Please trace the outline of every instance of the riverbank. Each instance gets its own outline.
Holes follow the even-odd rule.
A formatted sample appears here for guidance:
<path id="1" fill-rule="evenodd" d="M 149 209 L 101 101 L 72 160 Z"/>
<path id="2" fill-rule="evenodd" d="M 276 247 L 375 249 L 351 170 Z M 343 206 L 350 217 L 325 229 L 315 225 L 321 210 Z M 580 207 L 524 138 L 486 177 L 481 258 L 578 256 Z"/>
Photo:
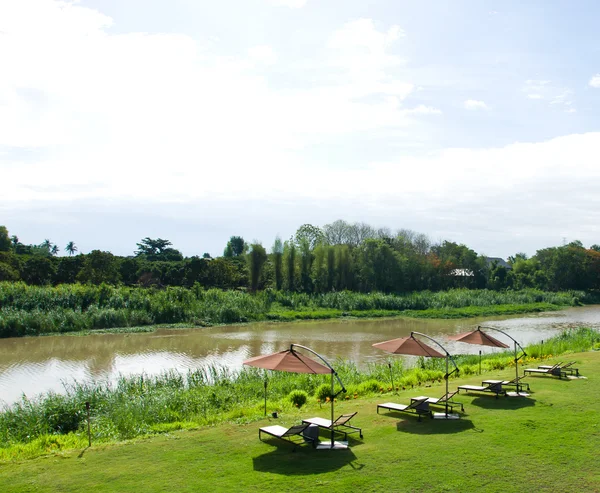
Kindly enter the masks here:
<path id="1" fill-rule="evenodd" d="M 264 491 L 308 491 L 320 486 L 334 492 L 361 490 L 370 491 L 527 491 L 550 492 L 560 489 L 568 491 L 597 491 L 600 484 L 600 476 L 596 462 L 596 437 L 600 413 L 596 405 L 600 396 L 600 352 L 571 353 L 568 359 L 575 360 L 587 379 L 567 381 L 549 377 L 527 377 L 533 391 L 531 398 L 495 398 L 484 395 L 461 395 L 457 398 L 465 404 L 465 413 L 459 421 L 417 420 L 415 416 L 390 413 L 377 414 L 375 405 L 387 401 L 408 403 L 413 396 L 424 394 L 438 396 L 444 392 L 442 384 L 379 395 L 372 395 L 337 403 L 338 413 L 358 412 L 352 423 L 363 428 L 364 440 L 350 434 L 350 449 L 343 451 L 318 451 L 302 445 L 293 452 L 290 444 L 272 439 L 259 442 L 257 431 L 259 427 L 277 424 L 287 427 L 311 416 L 327 416 L 328 410 L 313 401 L 302 407 L 285 409 L 277 420 L 264 418 L 248 423 L 225 423 L 215 426 L 203 426 L 115 444 L 93 445 L 90 449 L 83 442 L 77 450 L 55 452 L 50 457 L 0 464 L 2 492 L 78 492 L 92 489 L 99 492 L 128 491 Z M 487 377 L 510 380 L 514 375 L 514 368 L 491 372 Z M 480 384 L 481 377 L 472 376 L 452 382 L 452 388 L 459 384 Z"/>
<path id="2" fill-rule="evenodd" d="M 290 395 L 299 391 L 305 394 L 307 405 L 324 404 L 331 390 L 328 376 L 263 371 L 246 367 L 238 372 L 210 366 L 186 373 L 169 372 L 153 377 L 142 375 L 121 378 L 114 384 L 91 384 L 74 383 L 65 387 L 65 394 L 46 393 L 34 399 L 23 399 L 0 412 L 0 460 L 30 458 L 46 453 L 80 446 L 87 440 L 85 402 L 89 402 L 92 422 L 92 436 L 94 443 L 112 443 L 137 437 L 230 422 L 243 423 L 261 419 L 264 414 L 264 380 L 268 377 L 267 412 L 289 413 L 300 402 Z M 335 367 L 348 391 L 339 401 L 360 400 L 378 394 L 397 391 L 426 392 L 425 387 L 437 386 L 443 382 L 444 361 L 435 359 L 420 360 L 415 368 L 405 368 L 401 358 L 392 358 L 389 363 L 373 364 L 362 370 L 350 361 L 335 361 Z M 528 357 L 520 363 L 535 365 L 545 359 L 570 352 L 580 352 L 600 345 L 600 332 L 590 329 L 569 330 L 541 344 L 527 346 Z M 462 378 L 483 372 L 488 374 L 509 369 L 514 364 L 512 352 L 483 355 L 480 368 L 478 356 L 463 355 L 455 357 Z"/>
<path id="3" fill-rule="evenodd" d="M 577 306 L 588 301 L 585 292 L 548 293 L 535 290 L 510 291 L 470 290 L 457 289 L 444 292 L 423 292 L 394 295 L 378 293 L 366 294 L 347 292 L 307 295 L 309 294 L 265 291 L 254 294 L 238 291 L 203 290 L 199 286 L 191 289 L 179 288 L 155 289 L 102 286 L 64 285 L 53 287 L 38 287 L 17 283 L 1 282 L 0 287 L 0 337 L 12 337 L 116 329 L 134 332 L 146 331 L 140 327 L 165 326 L 208 326 L 265 321 L 322 320 L 348 317 L 367 318 L 395 317 L 399 316 L 419 318 L 458 318 L 514 314 L 556 310 L 569 306 Z"/>

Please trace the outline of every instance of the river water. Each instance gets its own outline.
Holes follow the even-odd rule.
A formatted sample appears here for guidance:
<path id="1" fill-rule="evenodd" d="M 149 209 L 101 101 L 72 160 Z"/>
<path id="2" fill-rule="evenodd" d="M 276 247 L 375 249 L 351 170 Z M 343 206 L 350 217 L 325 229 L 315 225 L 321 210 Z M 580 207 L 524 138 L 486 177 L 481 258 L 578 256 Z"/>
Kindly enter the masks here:
<path id="1" fill-rule="evenodd" d="M 67 382 L 115 381 L 120 375 L 148 374 L 155 375 L 167 370 L 185 371 L 207 365 L 225 366 L 238 370 L 246 358 L 285 349 L 292 343 L 305 345 L 333 361 L 338 357 L 351 360 L 364 367 L 368 362 L 385 361 L 390 355 L 372 347 L 373 343 L 409 335 L 413 331 L 422 332 L 439 341 L 452 354 L 486 352 L 495 349 L 447 341 L 446 336 L 474 329 L 479 325 L 493 326 L 505 331 L 524 345 L 547 339 L 566 328 L 584 326 L 600 328 L 600 305 L 566 309 L 562 311 L 528 315 L 447 320 L 402 319 L 388 320 L 341 320 L 286 323 L 267 323 L 207 328 L 175 329 L 160 329 L 153 333 L 130 334 L 100 334 L 84 336 L 56 336 L 0 339 L 0 406 L 13 403 L 24 394 L 28 397 L 51 390 L 61 392 Z M 512 342 L 500 333 L 494 333 L 495 337 L 507 343 Z"/>

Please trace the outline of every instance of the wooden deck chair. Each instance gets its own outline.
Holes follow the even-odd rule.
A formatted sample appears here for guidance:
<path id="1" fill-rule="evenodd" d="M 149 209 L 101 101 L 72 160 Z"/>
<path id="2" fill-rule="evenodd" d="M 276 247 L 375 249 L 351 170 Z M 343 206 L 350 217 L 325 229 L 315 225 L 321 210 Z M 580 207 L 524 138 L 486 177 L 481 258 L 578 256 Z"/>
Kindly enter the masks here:
<path id="1" fill-rule="evenodd" d="M 480 386 L 474 385 L 466 385 L 458 386 L 457 391 L 459 394 L 461 389 L 468 392 L 477 392 L 494 393 L 496 398 L 501 394 L 505 394 L 505 392 L 502 388 L 502 382 L 498 383 L 492 383 L 485 385 Z"/>
<path id="2" fill-rule="evenodd" d="M 451 400 L 453 396 L 457 395 L 458 391 L 453 392 L 449 392 L 448 394 L 445 394 L 439 398 L 428 397 L 426 402 L 430 405 L 437 405 L 445 407 L 447 401 L 451 413 L 453 409 L 453 406 L 457 405 L 461 407 L 461 411 L 464 412 L 464 404 L 457 402 Z"/>
<path id="3" fill-rule="evenodd" d="M 313 424 L 330 431 L 333 430 L 344 434 L 344 440 L 346 440 L 349 433 L 359 433 L 360 438 L 363 438 L 362 429 L 348 424 L 351 419 L 358 413 L 356 412 L 349 414 L 344 414 L 339 417 L 332 423 L 329 419 L 317 417 L 305 419 L 301 422 L 308 424 Z"/>
<path id="4" fill-rule="evenodd" d="M 295 446 L 307 441 L 311 442 L 313 446 L 316 446 L 316 441 L 311 437 L 303 435 L 303 432 L 310 426 L 307 422 L 299 425 L 295 425 L 289 428 L 278 425 L 275 425 L 259 428 L 259 438 L 262 442 L 262 433 L 269 435 L 294 444 Z"/>
<path id="5" fill-rule="evenodd" d="M 429 409 L 429 404 L 427 401 L 428 398 L 422 398 L 424 399 L 415 400 L 411 401 L 411 403 L 407 405 L 394 403 L 386 403 L 377 405 L 377 413 L 379 414 L 379 408 L 387 409 L 391 411 L 406 412 L 416 413 L 418 416 L 418 421 L 421 421 L 421 415 L 427 414 L 433 417 L 432 413 Z"/>

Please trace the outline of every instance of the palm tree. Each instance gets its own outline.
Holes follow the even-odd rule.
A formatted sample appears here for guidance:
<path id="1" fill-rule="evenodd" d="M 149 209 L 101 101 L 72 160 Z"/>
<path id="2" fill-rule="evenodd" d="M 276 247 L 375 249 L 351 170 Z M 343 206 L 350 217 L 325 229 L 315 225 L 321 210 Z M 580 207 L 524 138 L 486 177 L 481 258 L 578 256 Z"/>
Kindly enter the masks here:
<path id="1" fill-rule="evenodd" d="M 52 245 L 51 241 L 49 239 L 45 239 L 39 246 L 41 246 L 39 247 L 46 250 L 49 252 L 51 251 Z"/>
<path id="2" fill-rule="evenodd" d="M 70 241 L 66 246 L 65 251 L 67 251 L 71 257 L 76 251 L 77 252 L 78 250 L 73 241 Z"/>
<path id="3" fill-rule="evenodd" d="M 50 250 L 51 255 L 55 256 L 56 255 L 57 255 L 59 251 L 59 247 L 56 245 L 52 245 L 51 249 Z"/>

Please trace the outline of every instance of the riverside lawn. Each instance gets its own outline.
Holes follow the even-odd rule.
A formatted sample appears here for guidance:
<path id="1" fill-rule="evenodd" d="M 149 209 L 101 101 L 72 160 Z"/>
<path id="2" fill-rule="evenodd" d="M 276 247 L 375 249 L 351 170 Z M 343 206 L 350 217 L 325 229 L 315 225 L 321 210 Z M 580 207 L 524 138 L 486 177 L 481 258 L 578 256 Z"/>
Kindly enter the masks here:
<path id="1" fill-rule="evenodd" d="M 473 491 L 500 492 L 523 491 L 600 491 L 600 470 L 597 463 L 600 440 L 600 351 L 562 355 L 561 360 L 574 360 L 588 379 L 562 380 L 547 376 L 526 377 L 533 390 L 531 398 L 495 398 L 491 395 L 462 394 L 456 398 L 465 404 L 465 415 L 458 421 L 417 420 L 416 416 L 392 413 L 376 414 L 376 404 L 388 401 L 407 403 L 413 395 L 441 396 L 445 390 L 443 384 L 358 399 L 337 401 L 336 414 L 358 411 L 353 423 L 363 428 L 364 440 L 349 436 L 351 449 L 345 451 L 317 451 L 306 445 L 298 447 L 273 439 L 264 443 L 258 440 L 258 428 L 272 424 L 289 426 L 311 416 L 328 416 L 328 407 L 321 408 L 312 400 L 300 409 L 288 410 L 276 420 L 271 418 L 244 425 L 226 424 L 176 432 L 118 444 L 97 446 L 25 461 L 0 463 L 0 492 L 159 491 L 314 491 L 316 486 L 331 491 Z M 515 369 L 507 368 L 501 371 L 452 380 L 451 389 L 466 383 L 477 384 L 488 378 L 512 379 Z"/>

